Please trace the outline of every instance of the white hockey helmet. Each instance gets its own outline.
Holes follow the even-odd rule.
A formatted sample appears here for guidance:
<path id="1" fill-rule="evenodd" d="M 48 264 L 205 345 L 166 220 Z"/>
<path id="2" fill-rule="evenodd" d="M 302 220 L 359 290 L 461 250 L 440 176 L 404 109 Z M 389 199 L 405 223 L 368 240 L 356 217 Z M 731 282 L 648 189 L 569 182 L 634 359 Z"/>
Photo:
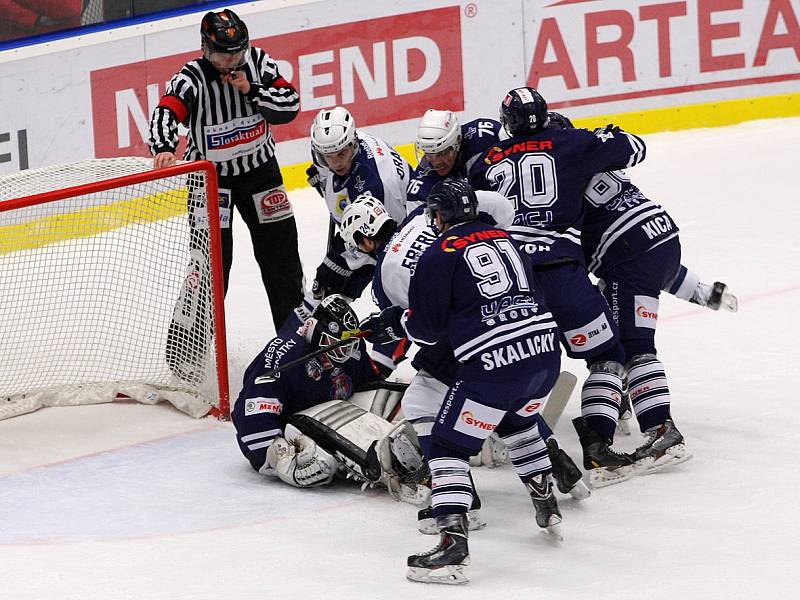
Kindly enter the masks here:
<path id="1" fill-rule="evenodd" d="M 319 154 L 331 154 L 341 151 L 349 145 L 356 145 L 356 131 L 354 119 L 347 109 L 338 106 L 332 109 L 323 109 L 315 117 L 311 127 L 311 140 L 313 149 Z"/>
<path id="2" fill-rule="evenodd" d="M 340 225 L 340 234 L 350 250 L 358 250 L 358 244 L 355 238 L 356 232 L 368 237 L 375 237 L 385 223 L 391 219 L 383 204 L 370 193 L 366 192 L 360 195 L 351 203 L 344 208 Z"/>
<path id="3" fill-rule="evenodd" d="M 417 131 L 416 147 L 418 154 L 432 154 L 441 152 L 450 148 L 457 152 L 460 148 L 462 138 L 460 125 L 456 116 L 452 111 L 428 109 L 418 124 Z"/>

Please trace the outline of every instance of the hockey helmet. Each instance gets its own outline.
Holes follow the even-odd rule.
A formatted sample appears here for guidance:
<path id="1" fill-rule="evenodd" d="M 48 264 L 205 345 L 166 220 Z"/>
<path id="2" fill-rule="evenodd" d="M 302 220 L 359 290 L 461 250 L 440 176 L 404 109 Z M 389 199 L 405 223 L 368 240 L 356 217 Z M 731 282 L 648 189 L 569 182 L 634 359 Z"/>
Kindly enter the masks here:
<path id="1" fill-rule="evenodd" d="M 374 238 L 386 222 L 391 220 L 383 204 L 370 193 L 366 192 L 360 195 L 350 204 L 345 207 L 342 216 L 340 231 L 342 238 L 350 250 L 358 250 L 358 244 L 363 236 Z"/>
<path id="2" fill-rule="evenodd" d="M 207 12 L 201 22 L 201 43 L 205 58 L 209 60 L 215 68 L 223 72 L 229 72 L 240 67 L 244 64 L 249 47 L 249 34 L 245 24 L 230 8 L 217 12 Z"/>
<path id="3" fill-rule="evenodd" d="M 354 119 L 348 110 L 343 107 L 336 107 L 332 109 L 323 109 L 315 116 L 310 132 L 312 148 L 318 161 L 341 175 L 349 169 L 358 144 Z M 344 153 L 348 148 L 351 152 Z M 345 156 L 336 156 L 340 153 Z"/>
<path id="4" fill-rule="evenodd" d="M 449 178 L 435 184 L 432 188 L 427 198 L 427 211 L 429 224 L 436 230 L 436 215 L 438 214 L 444 224 L 450 225 L 475 220 L 478 215 L 478 202 L 476 194 L 473 188 L 465 179 Z"/>
<path id="5" fill-rule="evenodd" d="M 358 330 L 359 322 L 356 314 L 350 306 L 346 298 L 338 294 L 333 294 L 324 298 L 311 314 L 310 342 L 312 346 L 323 347 L 333 344 L 342 339 L 343 332 Z M 358 347 L 359 338 L 353 338 L 351 342 L 338 347 L 325 353 L 331 360 L 337 363 L 342 363 L 354 356 Z"/>
<path id="6" fill-rule="evenodd" d="M 460 125 L 456 116 L 452 111 L 428 109 L 420 121 L 417 128 L 416 150 L 421 154 L 433 154 L 452 148 L 457 152 L 460 147 L 462 137 Z"/>
<path id="7" fill-rule="evenodd" d="M 500 120 L 510 135 L 522 135 L 535 133 L 548 126 L 549 120 L 546 101 L 536 89 L 529 87 L 521 87 L 509 91 L 500 106 Z"/>

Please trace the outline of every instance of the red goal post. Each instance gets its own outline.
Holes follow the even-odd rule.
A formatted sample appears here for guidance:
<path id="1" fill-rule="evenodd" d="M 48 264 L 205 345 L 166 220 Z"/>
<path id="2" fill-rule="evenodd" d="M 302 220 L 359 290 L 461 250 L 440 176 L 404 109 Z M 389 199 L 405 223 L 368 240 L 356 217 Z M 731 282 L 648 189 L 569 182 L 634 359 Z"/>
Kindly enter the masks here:
<path id="1" fill-rule="evenodd" d="M 130 157 L 92 160 L 0 175 L 0 420 L 47 406 L 79 405 L 130 399 L 152 404 L 166 400 L 195 418 L 209 413 L 227 419 L 229 403 L 220 227 L 216 172 L 211 162 L 199 161 L 153 171 L 151 159 Z"/>

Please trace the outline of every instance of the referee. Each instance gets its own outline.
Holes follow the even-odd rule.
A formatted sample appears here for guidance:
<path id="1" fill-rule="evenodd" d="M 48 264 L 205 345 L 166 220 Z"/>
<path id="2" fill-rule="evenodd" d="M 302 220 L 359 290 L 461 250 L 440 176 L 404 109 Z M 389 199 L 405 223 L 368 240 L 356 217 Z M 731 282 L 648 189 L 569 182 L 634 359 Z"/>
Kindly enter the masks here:
<path id="1" fill-rule="evenodd" d="M 220 218 L 225 291 L 227 292 L 233 250 L 232 229 L 232 207 L 235 206 L 250 230 L 254 253 L 269 300 L 275 329 L 279 329 L 293 308 L 301 304 L 303 296 L 303 274 L 299 255 L 296 223 L 275 155 L 275 144 L 269 125 L 289 123 L 297 116 L 300 98 L 294 87 L 280 76 L 276 62 L 265 51 L 250 46 L 247 26 L 233 11 L 226 9 L 219 12 L 208 12 L 201 21 L 201 44 L 203 56 L 187 63 L 170 81 L 151 118 L 150 127 L 150 143 L 156 169 L 175 164 L 179 122 L 188 128 L 187 147 L 184 157 L 186 161 L 207 159 L 216 165 L 219 182 Z"/>

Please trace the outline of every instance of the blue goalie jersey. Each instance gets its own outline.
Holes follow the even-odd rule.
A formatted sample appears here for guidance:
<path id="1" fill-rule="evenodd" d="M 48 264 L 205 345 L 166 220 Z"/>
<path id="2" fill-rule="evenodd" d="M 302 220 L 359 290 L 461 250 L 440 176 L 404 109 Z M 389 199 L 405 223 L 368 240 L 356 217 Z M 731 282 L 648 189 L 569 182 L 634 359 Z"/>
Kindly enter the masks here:
<path id="1" fill-rule="evenodd" d="M 638 188 L 632 184 L 623 170 L 594 175 L 585 189 L 586 210 L 582 232 L 582 246 L 588 269 L 598 275 L 618 265 L 642 255 L 678 235 L 679 229 L 673 220 L 660 205 L 644 196 Z"/>
<path id="2" fill-rule="evenodd" d="M 453 346 L 455 357 L 462 363 L 479 363 L 486 372 L 547 353 L 559 353 L 559 341 L 555 323 L 540 294 L 534 289 L 530 268 L 522 259 L 509 233 L 477 220 L 454 226 L 438 237 L 419 260 L 409 288 L 409 311 L 405 324 L 410 340 L 430 346 L 443 338 L 448 338 Z"/>
<path id="3" fill-rule="evenodd" d="M 596 173 L 634 166 L 645 159 L 645 143 L 636 136 L 617 129 L 608 128 L 596 135 L 584 129 L 565 130 L 548 128 L 534 134 L 497 141 L 470 169 L 469 179 L 476 188 L 496 190 L 513 201 L 516 211 L 515 222 L 508 230 L 535 265 L 563 262 L 571 259 L 583 263 L 584 259 L 581 247 L 581 225 L 584 214 L 583 197 L 585 183 Z"/>

